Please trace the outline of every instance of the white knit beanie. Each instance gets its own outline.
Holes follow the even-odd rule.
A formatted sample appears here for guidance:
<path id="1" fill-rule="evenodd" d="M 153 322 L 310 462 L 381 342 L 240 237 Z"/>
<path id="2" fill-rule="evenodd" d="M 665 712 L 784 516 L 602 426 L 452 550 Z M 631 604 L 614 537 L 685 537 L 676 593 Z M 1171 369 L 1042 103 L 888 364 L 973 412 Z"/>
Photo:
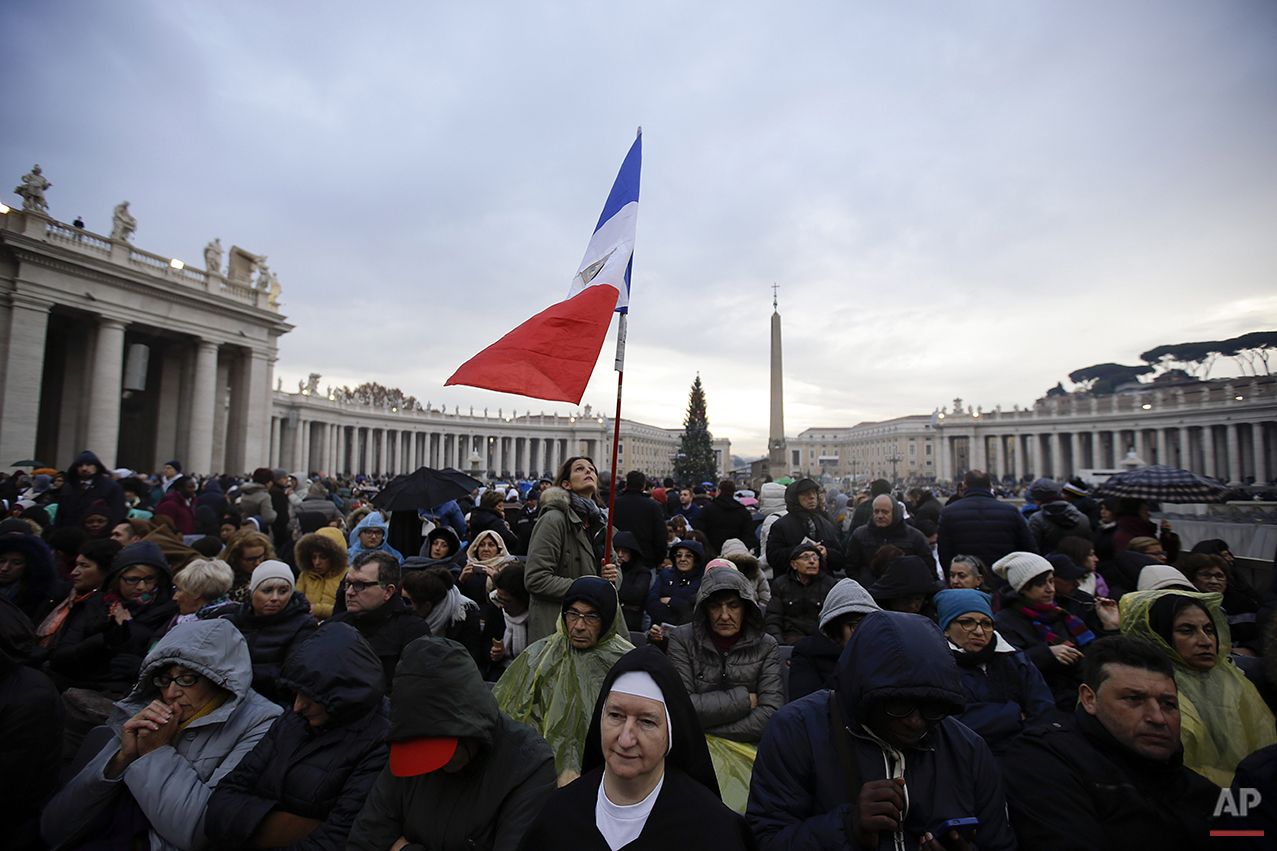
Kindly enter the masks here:
<path id="1" fill-rule="evenodd" d="M 993 564 L 992 569 L 999 576 L 1005 578 L 1017 593 L 1034 578 L 1048 571 L 1053 571 L 1053 567 L 1049 561 L 1042 556 L 1032 553 L 1019 551 L 1010 553 Z"/>
<path id="2" fill-rule="evenodd" d="M 254 592 L 265 581 L 277 579 L 286 581 L 289 586 L 290 592 L 295 589 L 295 580 L 291 570 L 286 563 L 276 560 L 268 560 L 261 564 L 252 572 L 249 585 L 250 594 Z"/>

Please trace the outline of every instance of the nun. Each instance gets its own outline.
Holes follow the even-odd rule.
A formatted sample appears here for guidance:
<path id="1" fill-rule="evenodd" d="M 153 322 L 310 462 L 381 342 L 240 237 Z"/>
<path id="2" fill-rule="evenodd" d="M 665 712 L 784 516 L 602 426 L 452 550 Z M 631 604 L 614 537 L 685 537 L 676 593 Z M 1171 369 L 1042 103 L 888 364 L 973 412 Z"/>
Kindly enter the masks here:
<path id="1" fill-rule="evenodd" d="M 743 818 L 722 803 L 707 744 L 689 696 L 672 664 L 657 648 L 648 646 L 630 651 L 612 666 L 600 691 L 586 738 L 581 777 L 554 792 L 522 840 L 520 851 L 559 851 L 566 835 L 580 851 L 642 851 L 680 847 L 702 847 L 733 851 L 758 848 Z"/>

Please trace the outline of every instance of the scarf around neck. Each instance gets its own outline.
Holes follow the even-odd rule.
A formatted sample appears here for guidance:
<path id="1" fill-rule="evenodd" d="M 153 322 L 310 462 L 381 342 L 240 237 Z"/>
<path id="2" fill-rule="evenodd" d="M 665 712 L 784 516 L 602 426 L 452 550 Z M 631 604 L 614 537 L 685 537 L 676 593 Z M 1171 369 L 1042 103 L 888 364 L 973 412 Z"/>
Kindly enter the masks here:
<path id="1" fill-rule="evenodd" d="M 477 608 L 477 603 L 462 595 L 458 588 L 453 586 L 439 603 L 434 605 L 426 617 L 431 635 L 442 637 L 446 635 L 446 631 L 453 622 L 465 622 L 470 608 Z"/>
<path id="2" fill-rule="evenodd" d="M 1037 632 L 1039 639 L 1047 645 L 1057 645 L 1069 639 L 1062 638 L 1050 625 L 1056 621 L 1062 622 L 1069 635 L 1077 646 L 1084 646 L 1095 640 L 1095 636 L 1082 621 L 1058 606 L 1053 605 L 1045 606 L 1029 604 L 1020 607 L 1020 612 L 1030 619 Z"/>

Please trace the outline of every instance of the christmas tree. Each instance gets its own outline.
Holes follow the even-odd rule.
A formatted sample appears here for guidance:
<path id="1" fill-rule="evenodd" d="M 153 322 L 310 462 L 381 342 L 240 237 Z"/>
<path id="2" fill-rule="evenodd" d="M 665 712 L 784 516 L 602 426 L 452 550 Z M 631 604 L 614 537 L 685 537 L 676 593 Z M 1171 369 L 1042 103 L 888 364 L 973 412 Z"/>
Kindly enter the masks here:
<path id="1" fill-rule="evenodd" d="M 712 444 L 712 436 L 709 431 L 704 390 L 698 374 L 693 383 L 689 396 L 689 403 L 678 453 L 674 465 L 674 477 L 680 485 L 690 486 L 706 481 L 716 481 L 717 469 Z"/>

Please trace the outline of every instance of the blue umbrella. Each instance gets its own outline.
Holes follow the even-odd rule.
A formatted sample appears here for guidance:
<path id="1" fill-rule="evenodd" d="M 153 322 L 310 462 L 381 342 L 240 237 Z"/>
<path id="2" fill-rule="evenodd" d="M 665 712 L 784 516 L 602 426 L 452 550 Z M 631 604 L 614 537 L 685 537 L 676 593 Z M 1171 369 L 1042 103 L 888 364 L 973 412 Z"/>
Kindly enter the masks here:
<path id="1" fill-rule="evenodd" d="M 1110 496 L 1141 499 L 1172 503 L 1213 503 L 1226 501 L 1233 491 L 1227 484 L 1217 479 L 1179 468 L 1160 465 L 1153 465 L 1116 474 L 1099 486 L 1094 492 L 1094 496 Z"/>

